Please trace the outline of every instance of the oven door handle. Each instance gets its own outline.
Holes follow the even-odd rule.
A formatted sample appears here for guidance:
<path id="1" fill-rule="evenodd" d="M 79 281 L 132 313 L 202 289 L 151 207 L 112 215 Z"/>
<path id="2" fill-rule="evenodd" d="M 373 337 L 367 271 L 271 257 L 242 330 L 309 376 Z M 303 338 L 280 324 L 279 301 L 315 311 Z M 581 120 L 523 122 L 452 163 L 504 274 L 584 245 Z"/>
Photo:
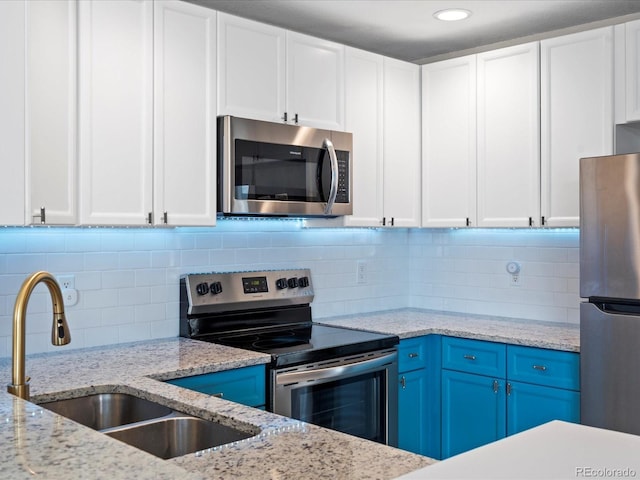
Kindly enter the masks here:
<path id="1" fill-rule="evenodd" d="M 344 365 L 340 365 L 306 371 L 280 373 L 276 374 L 276 385 L 283 385 L 307 381 L 328 380 L 332 380 L 337 378 L 370 372 L 390 363 L 397 359 L 397 353 L 394 352 L 383 356 L 368 360 Z"/>
<path id="2" fill-rule="evenodd" d="M 330 215 L 337 196 L 338 182 L 338 178 L 339 174 L 337 156 L 333 144 L 330 139 L 324 139 L 323 146 L 328 152 L 330 160 L 331 172 L 331 180 L 329 196 L 326 204 L 324 212 L 325 215 Z"/>

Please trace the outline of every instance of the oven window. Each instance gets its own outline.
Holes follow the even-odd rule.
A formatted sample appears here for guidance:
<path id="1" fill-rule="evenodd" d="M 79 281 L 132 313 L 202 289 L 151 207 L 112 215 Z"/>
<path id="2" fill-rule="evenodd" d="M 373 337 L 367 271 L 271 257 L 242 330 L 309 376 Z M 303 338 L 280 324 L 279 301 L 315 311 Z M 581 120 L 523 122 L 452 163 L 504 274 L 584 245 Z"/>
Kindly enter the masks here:
<path id="1" fill-rule="evenodd" d="M 380 443 L 385 443 L 386 412 L 385 397 L 386 392 L 385 375 L 384 370 L 345 379 L 293 389 L 291 391 L 291 416 L 297 419 Z"/>
<path id="2" fill-rule="evenodd" d="M 326 202 L 329 194 L 330 182 L 330 163 L 327 151 L 320 148 L 300 147 L 248 141 L 237 139 L 235 143 L 235 198 L 239 200 L 260 200 L 314 202 Z"/>

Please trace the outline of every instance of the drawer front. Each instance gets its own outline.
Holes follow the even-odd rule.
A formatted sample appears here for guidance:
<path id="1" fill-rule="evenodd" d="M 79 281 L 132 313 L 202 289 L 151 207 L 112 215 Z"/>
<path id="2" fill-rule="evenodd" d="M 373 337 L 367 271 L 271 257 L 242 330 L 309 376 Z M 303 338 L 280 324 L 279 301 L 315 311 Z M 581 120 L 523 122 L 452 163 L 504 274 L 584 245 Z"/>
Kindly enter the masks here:
<path id="1" fill-rule="evenodd" d="M 418 337 L 401 340 L 398 349 L 398 368 L 400 373 L 427 367 L 427 345 L 426 336 Z"/>
<path id="2" fill-rule="evenodd" d="M 572 352 L 568 352 L 536 348 L 509 345 L 507 349 L 507 377 L 511 380 L 578 391 L 580 387 L 579 370 L 579 354 Z"/>
<path id="3" fill-rule="evenodd" d="M 506 373 L 506 345 L 498 343 L 451 337 L 443 337 L 442 342 L 442 368 L 447 369 L 495 377 L 504 378 Z"/>
<path id="4" fill-rule="evenodd" d="M 246 405 L 256 407 L 265 405 L 265 365 L 259 365 L 243 368 L 171 380 L 166 382 L 178 386 Z"/>

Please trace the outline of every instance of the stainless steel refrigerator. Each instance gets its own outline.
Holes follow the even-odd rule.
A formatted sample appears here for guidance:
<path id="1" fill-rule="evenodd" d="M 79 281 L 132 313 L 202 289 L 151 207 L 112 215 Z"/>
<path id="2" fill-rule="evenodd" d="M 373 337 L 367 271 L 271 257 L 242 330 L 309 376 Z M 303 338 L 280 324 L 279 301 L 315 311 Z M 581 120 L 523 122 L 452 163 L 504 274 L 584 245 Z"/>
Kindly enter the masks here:
<path id="1" fill-rule="evenodd" d="M 640 153 L 602 157 L 582 158 L 580 162 L 580 294 L 583 299 L 580 306 L 581 376 L 581 423 L 629 433 L 640 434 L 640 160 Z"/>

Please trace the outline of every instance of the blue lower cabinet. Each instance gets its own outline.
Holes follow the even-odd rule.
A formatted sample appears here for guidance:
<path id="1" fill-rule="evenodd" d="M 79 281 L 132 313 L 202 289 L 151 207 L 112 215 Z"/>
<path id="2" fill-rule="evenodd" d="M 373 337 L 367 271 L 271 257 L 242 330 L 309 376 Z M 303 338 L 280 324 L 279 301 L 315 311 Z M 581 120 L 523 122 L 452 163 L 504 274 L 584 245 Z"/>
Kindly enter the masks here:
<path id="1" fill-rule="evenodd" d="M 399 427 L 398 438 L 398 447 L 405 450 L 420 454 L 424 454 L 426 447 L 428 430 L 427 411 L 426 407 L 427 403 L 428 391 L 427 377 L 424 369 L 416 370 L 399 374 L 398 407 L 398 423 Z"/>
<path id="2" fill-rule="evenodd" d="M 434 458 L 440 458 L 440 401 L 441 337 L 436 334 L 401 340 L 398 350 L 399 358 L 398 415 L 398 446 L 402 449 Z"/>
<path id="3" fill-rule="evenodd" d="M 507 406 L 507 434 L 511 435 L 553 420 L 562 420 L 570 422 L 579 423 L 580 419 L 580 393 L 576 391 L 510 381 L 508 386 L 509 392 Z"/>
<path id="4" fill-rule="evenodd" d="M 442 338 L 442 458 L 448 457 L 553 420 L 561 420 L 578 423 L 580 419 L 579 354 L 576 353 L 482 341 L 448 337 Z"/>
<path id="5" fill-rule="evenodd" d="M 442 370 L 442 458 L 446 458 L 499 439 L 506 435 L 506 384 L 504 379 L 500 379 L 450 370 Z"/>
<path id="6" fill-rule="evenodd" d="M 253 366 L 170 380 L 166 382 L 181 387 L 246 405 L 259 408 L 265 406 L 266 384 L 266 374 L 264 365 Z"/>

